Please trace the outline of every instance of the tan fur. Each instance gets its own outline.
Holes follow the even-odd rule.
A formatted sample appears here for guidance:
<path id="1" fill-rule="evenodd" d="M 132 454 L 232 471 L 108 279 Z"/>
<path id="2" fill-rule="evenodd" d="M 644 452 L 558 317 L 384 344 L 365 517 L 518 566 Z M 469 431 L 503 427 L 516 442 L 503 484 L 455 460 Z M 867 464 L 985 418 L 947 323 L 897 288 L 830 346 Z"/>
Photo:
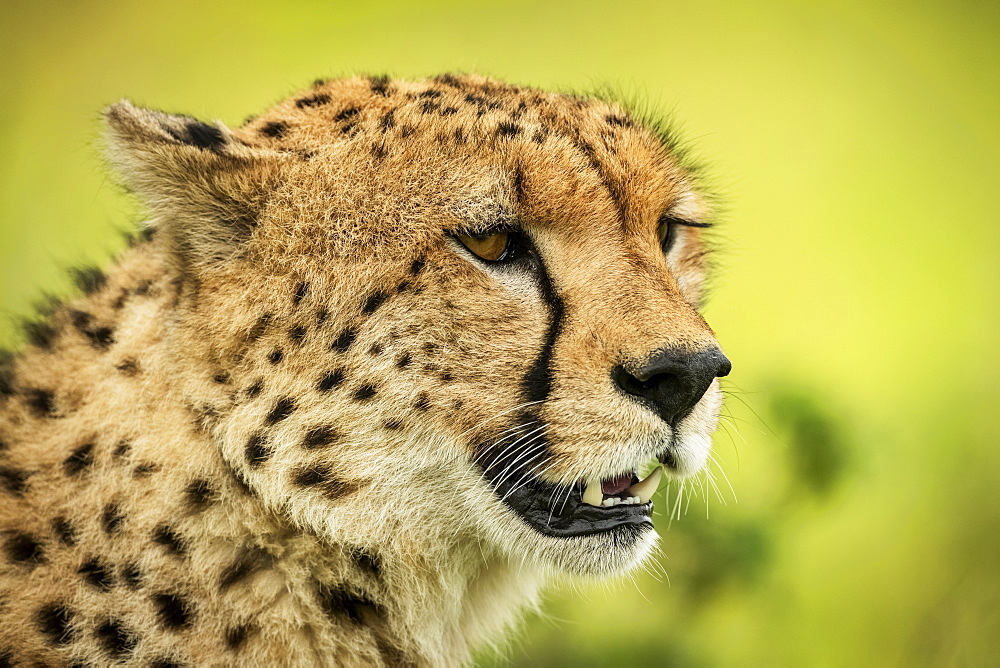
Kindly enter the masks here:
<path id="1" fill-rule="evenodd" d="M 6 371 L 0 428 L 0 656 L 16 664 L 124 661 L 132 665 L 459 665 L 482 643 L 497 640 L 554 574 L 604 575 L 626 572 L 646 558 L 656 536 L 649 531 L 632 546 L 612 546 L 600 535 L 569 539 L 546 538 L 519 520 L 481 480 L 476 445 L 498 440 L 524 400 L 522 380 L 537 358 L 552 314 L 531 278 L 482 266 L 451 235 L 509 219 L 530 233 L 565 311 L 551 356 L 552 391 L 537 413 L 550 435 L 551 459 L 539 477 L 561 483 L 618 474 L 654 457 L 672 435 L 667 424 L 614 389 L 608 371 L 615 363 L 634 368 L 664 346 L 701 350 L 716 344 L 698 312 L 704 250 L 697 228 L 682 227 L 666 262 L 657 242 L 657 221 L 666 211 L 697 221 L 707 214 L 690 176 L 656 134 L 612 103 L 512 86 L 473 75 L 415 82 L 360 78 L 318 83 L 234 131 L 119 103 L 107 111 L 110 156 L 126 184 L 148 207 L 152 237 L 131 247 L 89 292 L 53 313 L 49 325 Z M 677 434 L 677 471 L 691 474 L 703 465 L 721 399 L 715 382 Z"/>

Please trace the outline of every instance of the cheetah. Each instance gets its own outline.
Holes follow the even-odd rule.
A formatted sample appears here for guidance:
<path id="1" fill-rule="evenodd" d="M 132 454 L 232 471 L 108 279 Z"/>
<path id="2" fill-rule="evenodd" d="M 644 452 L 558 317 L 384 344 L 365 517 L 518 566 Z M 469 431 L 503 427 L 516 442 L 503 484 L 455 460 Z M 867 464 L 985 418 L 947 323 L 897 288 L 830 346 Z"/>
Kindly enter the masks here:
<path id="1" fill-rule="evenodd" d="M 464 73 L 412 82 L 371 76 L 319 81 L 236 129 L 118 102 L 106 110 L 108 156 L 125 186 L 145 206 L 146 222 L 111 268 L 76 271 L 80 295 L 26 325 L 26 349 L 4 358 L 0 384 L 0 665 L 260 666 L 450 666 L 468 663 L 476 649 L 502 638 L 555 578 L 609 578 L 638 568 L 656 546 L 651 498 L 660 476 L 690 476 L 705 464 L 730 364 L 700 312 L 711 204 L 668 132 L 605 96 L 555 94 Z"/>

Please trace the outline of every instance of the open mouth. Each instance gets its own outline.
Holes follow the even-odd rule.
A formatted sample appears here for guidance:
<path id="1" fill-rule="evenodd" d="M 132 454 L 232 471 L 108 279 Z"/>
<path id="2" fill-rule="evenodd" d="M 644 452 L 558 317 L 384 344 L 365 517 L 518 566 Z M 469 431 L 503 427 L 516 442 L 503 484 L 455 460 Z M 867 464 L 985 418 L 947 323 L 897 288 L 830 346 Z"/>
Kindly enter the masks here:
<path id="1" fill-rule="evenodd" d="M 651 497 L 656 490 L 662 474 L 662 467 L 658 466 L 641 481 L 634 472 L 594 481 L 579 481 L 569 486 L 553 485 L 533 476 L 510 478 L 496 476 L 496 471 L 485 470 L 485 476 L 490 482 L 494 492 L 531 527 L 545 535 L 553 537 L 578 537 L 611 531 L 627 526 L 652 525 L 651 513 L 652 507 Z"/>

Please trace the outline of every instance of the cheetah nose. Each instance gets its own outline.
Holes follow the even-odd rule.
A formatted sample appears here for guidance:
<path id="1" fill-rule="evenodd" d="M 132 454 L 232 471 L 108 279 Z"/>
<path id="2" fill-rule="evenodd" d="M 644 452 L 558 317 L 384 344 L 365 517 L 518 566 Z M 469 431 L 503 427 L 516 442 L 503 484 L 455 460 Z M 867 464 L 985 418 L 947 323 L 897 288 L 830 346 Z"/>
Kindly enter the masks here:
<path id="1" fill-rule="evenodd" d="M 614 367 L 611 372 L 612 380 L 621 391 L 649 407 L 670 425 L 675 425 L 688 414 L 705 393 L 715 378 L 728 375 L 731 370 L 731 363 L 718 347 L 714 347 L 707 350 L 693 352 L 675 348 L 660 350 L 642 367 L 630 372 L 620 365 Z"/>

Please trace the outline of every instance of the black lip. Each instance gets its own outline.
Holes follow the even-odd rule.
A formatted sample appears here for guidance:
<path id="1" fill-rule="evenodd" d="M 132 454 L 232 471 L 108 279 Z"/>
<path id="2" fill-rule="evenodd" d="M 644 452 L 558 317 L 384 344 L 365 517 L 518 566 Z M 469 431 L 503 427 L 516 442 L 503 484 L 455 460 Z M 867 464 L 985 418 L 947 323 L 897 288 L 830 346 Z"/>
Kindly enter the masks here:
<path id="1" fill-rule="evenodd" d="M 576 484 L 570 491 L 567 499 L 567 489 L 546 483 L 534 477 L 524 479 L 496 481 L 487 470 L 485 475 L 495 494 L 527 524 L 543 535 L 561 538 L 578 537 L 613 531 L 627 526 L 652 525 L 651 513 L 652 503 L 629 505 L 618 505 L 610 508 L 596 507 L 582 502 L 582 490 Z"/>

